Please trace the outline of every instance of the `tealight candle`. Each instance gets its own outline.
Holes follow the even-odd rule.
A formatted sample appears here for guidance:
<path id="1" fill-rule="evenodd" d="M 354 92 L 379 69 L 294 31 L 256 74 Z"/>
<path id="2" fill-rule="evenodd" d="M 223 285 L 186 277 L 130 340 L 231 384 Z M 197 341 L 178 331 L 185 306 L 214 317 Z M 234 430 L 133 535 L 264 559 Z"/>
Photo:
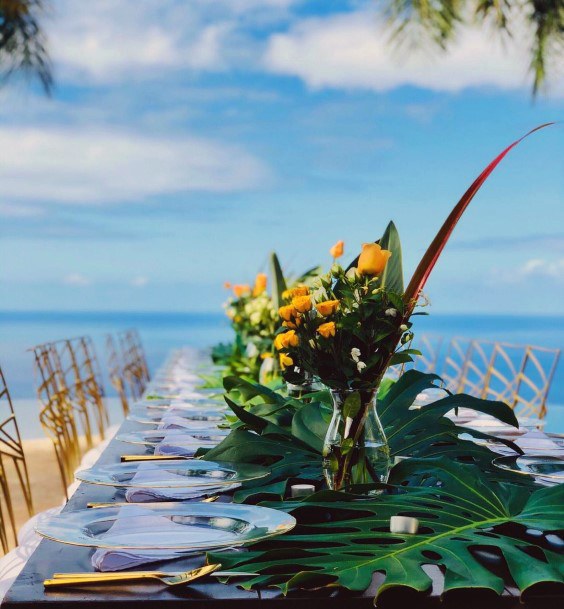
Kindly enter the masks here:
<path id="1" fill-rule="evenodd" d="M 392 516 L 390 520 L 390 533 L 416 534 L 417 533 L 419 525 L 418 519 L 413 517 L 399 516 Z"/>
<path id="2" fill-rule="evenodd" d="M 311 494 L 315 492 L 315 488 L 314 485 L 308 484 L 293 484 L 290 489 L 292 498 L 303 497 Z"/>

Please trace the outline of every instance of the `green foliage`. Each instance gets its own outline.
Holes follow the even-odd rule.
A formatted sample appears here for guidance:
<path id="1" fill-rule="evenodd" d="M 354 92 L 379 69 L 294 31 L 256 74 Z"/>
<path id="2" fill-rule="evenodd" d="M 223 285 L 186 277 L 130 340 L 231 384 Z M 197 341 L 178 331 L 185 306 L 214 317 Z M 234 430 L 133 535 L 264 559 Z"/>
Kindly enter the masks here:
<path id="1" fill-rule="evenodd" d="M 432 582 L 423 565 L 438 565 L 444 572 L 444 591 L 449 592 L 457 589 L 478 588 L 502 594 L 505 582 L 496 572 L 505 563 L 512 578 L 521 592 L 540 582 L 564 583 L 564 565 L 557 544 L 551 544 L 546 537 L 525 534 L 528 528 L 547 533 L 560 531 L 564 525 L 564 485 L 537 490 L 531 494 L 526 488 L 510 484 L 494 485 L 482 477 L 477 467 L 457 464 L 446 458 L 404 461 L 393 470 L 392 479 L 397 481 L 414 476 L 422 478 L 422 485 L 410 487 L 397 486 L 390 493 L 371 498 L 361 498 L 341 493 L 323 492 L 300 501 L 272 502 L 263 505 L 292 513 L 299 523 L 291 533 L 256 545 L 247 553 L 210 553 L 209 562 L 219 562 L 227 570 L 256 572 L 260 574 L 244 583 L 245 588 L 276 586 L 286 593 L 291 589 L 336 585 L 355 591 L 364 591 L 369 587 L 375 572 L 385 573 L 385 580 L 378 590 L 378 595 L 389 588 L 402 587 L 424 592 L 431 590 Z M 413 516 L 419 519 L 419 532 L 414 535 L 389 533 L 390 518 L 395 515 Z"/>
<path id="2" fill-rule="evenodd" d="M 270 266 L 272 287 L 271 288 L 272 300 L 276 311 L 283 303 L 282 293 L 287 289 L 286 283 L 277 254 L 272 252 L 270 256 Z"/>
<path id="3" fill-rule="evenodd" d="M 50 95 L 53 85 L 53 81 L 50 60 L 47 52 L 45 37 L 40 21 L 44 10 L 44 0 L 0 0 L 0 67 L 2 76 L 6 79 L 16 72 L 20 72 L 38 77 L 46 93 Z"/>
<path id="4" fill-rule="evenodd" d="M 445 49 L 456 40 L 457 34 L 462 26 L 479 23 L 483 27 L 493 22 L 501 33 L 518 34 L 523 20 L 529 26 L 533 34 L 532 42 L 529 49 L 531 70 L 534 76 L 533 92 L 536 93 L 545 81 L 548 65 L 557 65 L 564 47 L 564 5 L 561 0 L 527 0 L 520 2 L 509 0 L 479 0 L 475 2 L 456 0 L 388 0 L 386 9 L 397 26 L 396 37 L 405 38 L 409 32 L 419 40 L 429 38 Z"/>
<path id="5" fill-rule="evenodd" d="M 267 387 L 234 377 L 226 377 L 224 383 L 227 393 L 225 398 L 234 415 L 229 419 L 235 431 L 205 456 L 209 458 L 270 466 L 278 464 L 272 476 L 257 484 L 278 482 L 282 498 L 285 488 L 284 481 L 288 476 L 297 477 L 307 470 L 307 478 L 321 484 L 322 447 L 333 410 L 327 392 L 311 394 L 308 402 L 285 396 Z M 490 435 L 457 425 L 444 414 L 462 407 L 493 416 L 507 424 L 518 426 L 513 411 L 503 403 L 484 400 L 465 395 L 449 395 L 421 408 L 412 408 L 417 395 L 427 389 L 437 389 L 438 376 L 412 370 L 407 372 L 397 381 L 386 380 L 382 383 L 378 396 L 377 409 L 389 443 L 391 457 L 447 457 L 454 462 L 480 465 L 485 475 L 493 480 L 509 481 L 526 486 L 531 484 L 526 478 L 492 467 L 491 462 L 494 455 L 487 447 L 475 444 L 470 438 L 491 438 Z M 236 500 L 257 501 L 262 491 L 258 487 L 235 496 Z M 507 440 L 508 445 L 520 452 L 516 446 Z M 418 484 L 419 480 L 406 480 L 411 484 Z M 353 409 L 357 406 L 351 403 L 349 407 Z"/>

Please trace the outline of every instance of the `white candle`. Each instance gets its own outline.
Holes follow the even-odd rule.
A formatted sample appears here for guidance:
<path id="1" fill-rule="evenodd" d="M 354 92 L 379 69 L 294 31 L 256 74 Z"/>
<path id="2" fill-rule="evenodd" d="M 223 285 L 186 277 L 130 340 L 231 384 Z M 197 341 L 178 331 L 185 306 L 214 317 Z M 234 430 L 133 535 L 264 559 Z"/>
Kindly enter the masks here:
<path id="1" fill-rule="evenodd" d="M 416 534 L 419 526 L 419 522 L 417 518 L 402 516 L 392 516 L 390 520 L 390 533 Z"/>
<path id="2" fill-rule="evenodd" d="M 299 497 L 303 497 L 311 494 L 315 492 L 315 488 L 314 485 L 306 484 L 295 484 L 291 486 L 291 497 L 295 498 Z"/>

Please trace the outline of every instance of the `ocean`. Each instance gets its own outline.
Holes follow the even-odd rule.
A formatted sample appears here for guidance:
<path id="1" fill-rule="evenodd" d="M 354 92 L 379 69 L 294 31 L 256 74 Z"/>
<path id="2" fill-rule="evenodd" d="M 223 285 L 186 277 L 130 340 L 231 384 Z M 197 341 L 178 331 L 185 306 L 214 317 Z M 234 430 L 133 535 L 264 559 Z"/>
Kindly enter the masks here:
<path id="1" fill-rule="evenodd" d="M 0 362 L 14 401 L 29 404 L 35 395 L 32 356 L 27 349 L 43 342 L 89 334 L 95 343 L 101 366 L 105 369 L 104 339 L 106 334 L 134 327 L 140 332 L 150 368 L 154 370 L 161 364 L 171 349 L 187 345 L 199 348 L 209 347 L 221 341 L 230 341 L 231 333 L 228 320 L 222 313 L 190 313 L 50 312 L 0 312 Z M 564 317 L 471 315 L 456 315 L 435 314 L 415 318 L 415 332 L 444 336 L 445 346 L 450 337 L 457 336 L 503 341 L 518 344 L 529 344 L 564 349 Z M 564 357 L 557 369 L 549 396 L 546 430 L 564 432 Z M 26 416 L 20 424 L 26 437 L 39 428 L 29 423 L 30 432 L 26 434 Z M 106 379 L 107 394 L 112 397 L 114 393 Z"/>

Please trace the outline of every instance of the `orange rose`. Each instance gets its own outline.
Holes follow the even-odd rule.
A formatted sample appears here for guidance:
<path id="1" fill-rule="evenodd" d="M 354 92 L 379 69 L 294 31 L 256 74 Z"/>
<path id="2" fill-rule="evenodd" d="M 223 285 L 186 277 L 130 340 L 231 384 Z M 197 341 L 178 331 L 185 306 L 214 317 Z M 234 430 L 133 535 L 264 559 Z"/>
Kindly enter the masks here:
<path id="1" fill-rule="evenodd" d="M 325 338 L 334 337 L 336 332 L 336 327 L 334 322 L 327 322 L 322 324 L 318 327 L 317 332 Z"/>
<path id="2" fill-rule="evenodd" d="M 292 305 L 287 305 L 279 308 L 278 312 L 281 318 L 287 322 L 291 321 L 293 317 L 297 316 L 297 312 L 294 306 Z"/>
<path id="3" fill-rule="evenodd" d="M 383 271 L 392 253 L 391 251 L 383 250 L 379 244 L 375 243 L 366 243 L 362 245 L 362 251 L 359 258 L 357 269 L 359 274 L 364 275 L 378 275 Z"/>
<path id="4" fill-rule="evenodd" d="M 298 312 L 303 313 L 309 311 L 312 307 L 312 303 L 310 295 L 300 295 L 302 296 L 297 296 L 292 299 L 292 305 Z"/>
<path id="5" fill-rule="evenodd" d="M 288 330 L 287 332 L 276 335 L 274 341 L 274 345 L 277 350 L 280 350 L 285 348 L 294 347 L 298 346 L 299 340 L 294 330 Z"/>
<path id="6" fill-rule="evenodd" d="M 247 284 L 235 284 L 237 285 L 233 285 L 233 290 L 234 294 L 237 298 L 241 298 L 241 297 L 250 293 L 250 286 Z"/>
<path id="7" fill-rule="evenodd" d="M 300 317 L 296 317 L 293 322 L 289 321 L 283 321 L 282 325 L 285 327 L 296 330 L 301 325 L 301 321 Z"/>
<path id="8" fill-rule="evenodd" d="M 338 300 L 329 300 L 325 301 L 315 304 L 316 308 L 321 315 L 325 317 L 334 313 L 338 308 L 340 304 Z"/>
<path id="9" fill-rule="evenodd" d="M 279 353 L 279 359 L 280 365 L 283 370 L 289 366 L 293 365 L 293 359 L 285 353 L 281 353 L 280 355 Z"/>
<path id="10" fill-rule="evenodd" d="M 266 290 L 267 284 L 267 275 L 263 273 L 258 273 L 256 277 L 254 286 L 253 291 L 253 296 L 257 296 L 261 294 Z"/>
<path id="11" fill-rule="evenodd" d="M 330 253 L 333 259 L 334 259 L 338 258 L 342 256 L 344 252 L 344 241 L 340 240 L 339 240 L 336 244 L 329 249 Z"/>

